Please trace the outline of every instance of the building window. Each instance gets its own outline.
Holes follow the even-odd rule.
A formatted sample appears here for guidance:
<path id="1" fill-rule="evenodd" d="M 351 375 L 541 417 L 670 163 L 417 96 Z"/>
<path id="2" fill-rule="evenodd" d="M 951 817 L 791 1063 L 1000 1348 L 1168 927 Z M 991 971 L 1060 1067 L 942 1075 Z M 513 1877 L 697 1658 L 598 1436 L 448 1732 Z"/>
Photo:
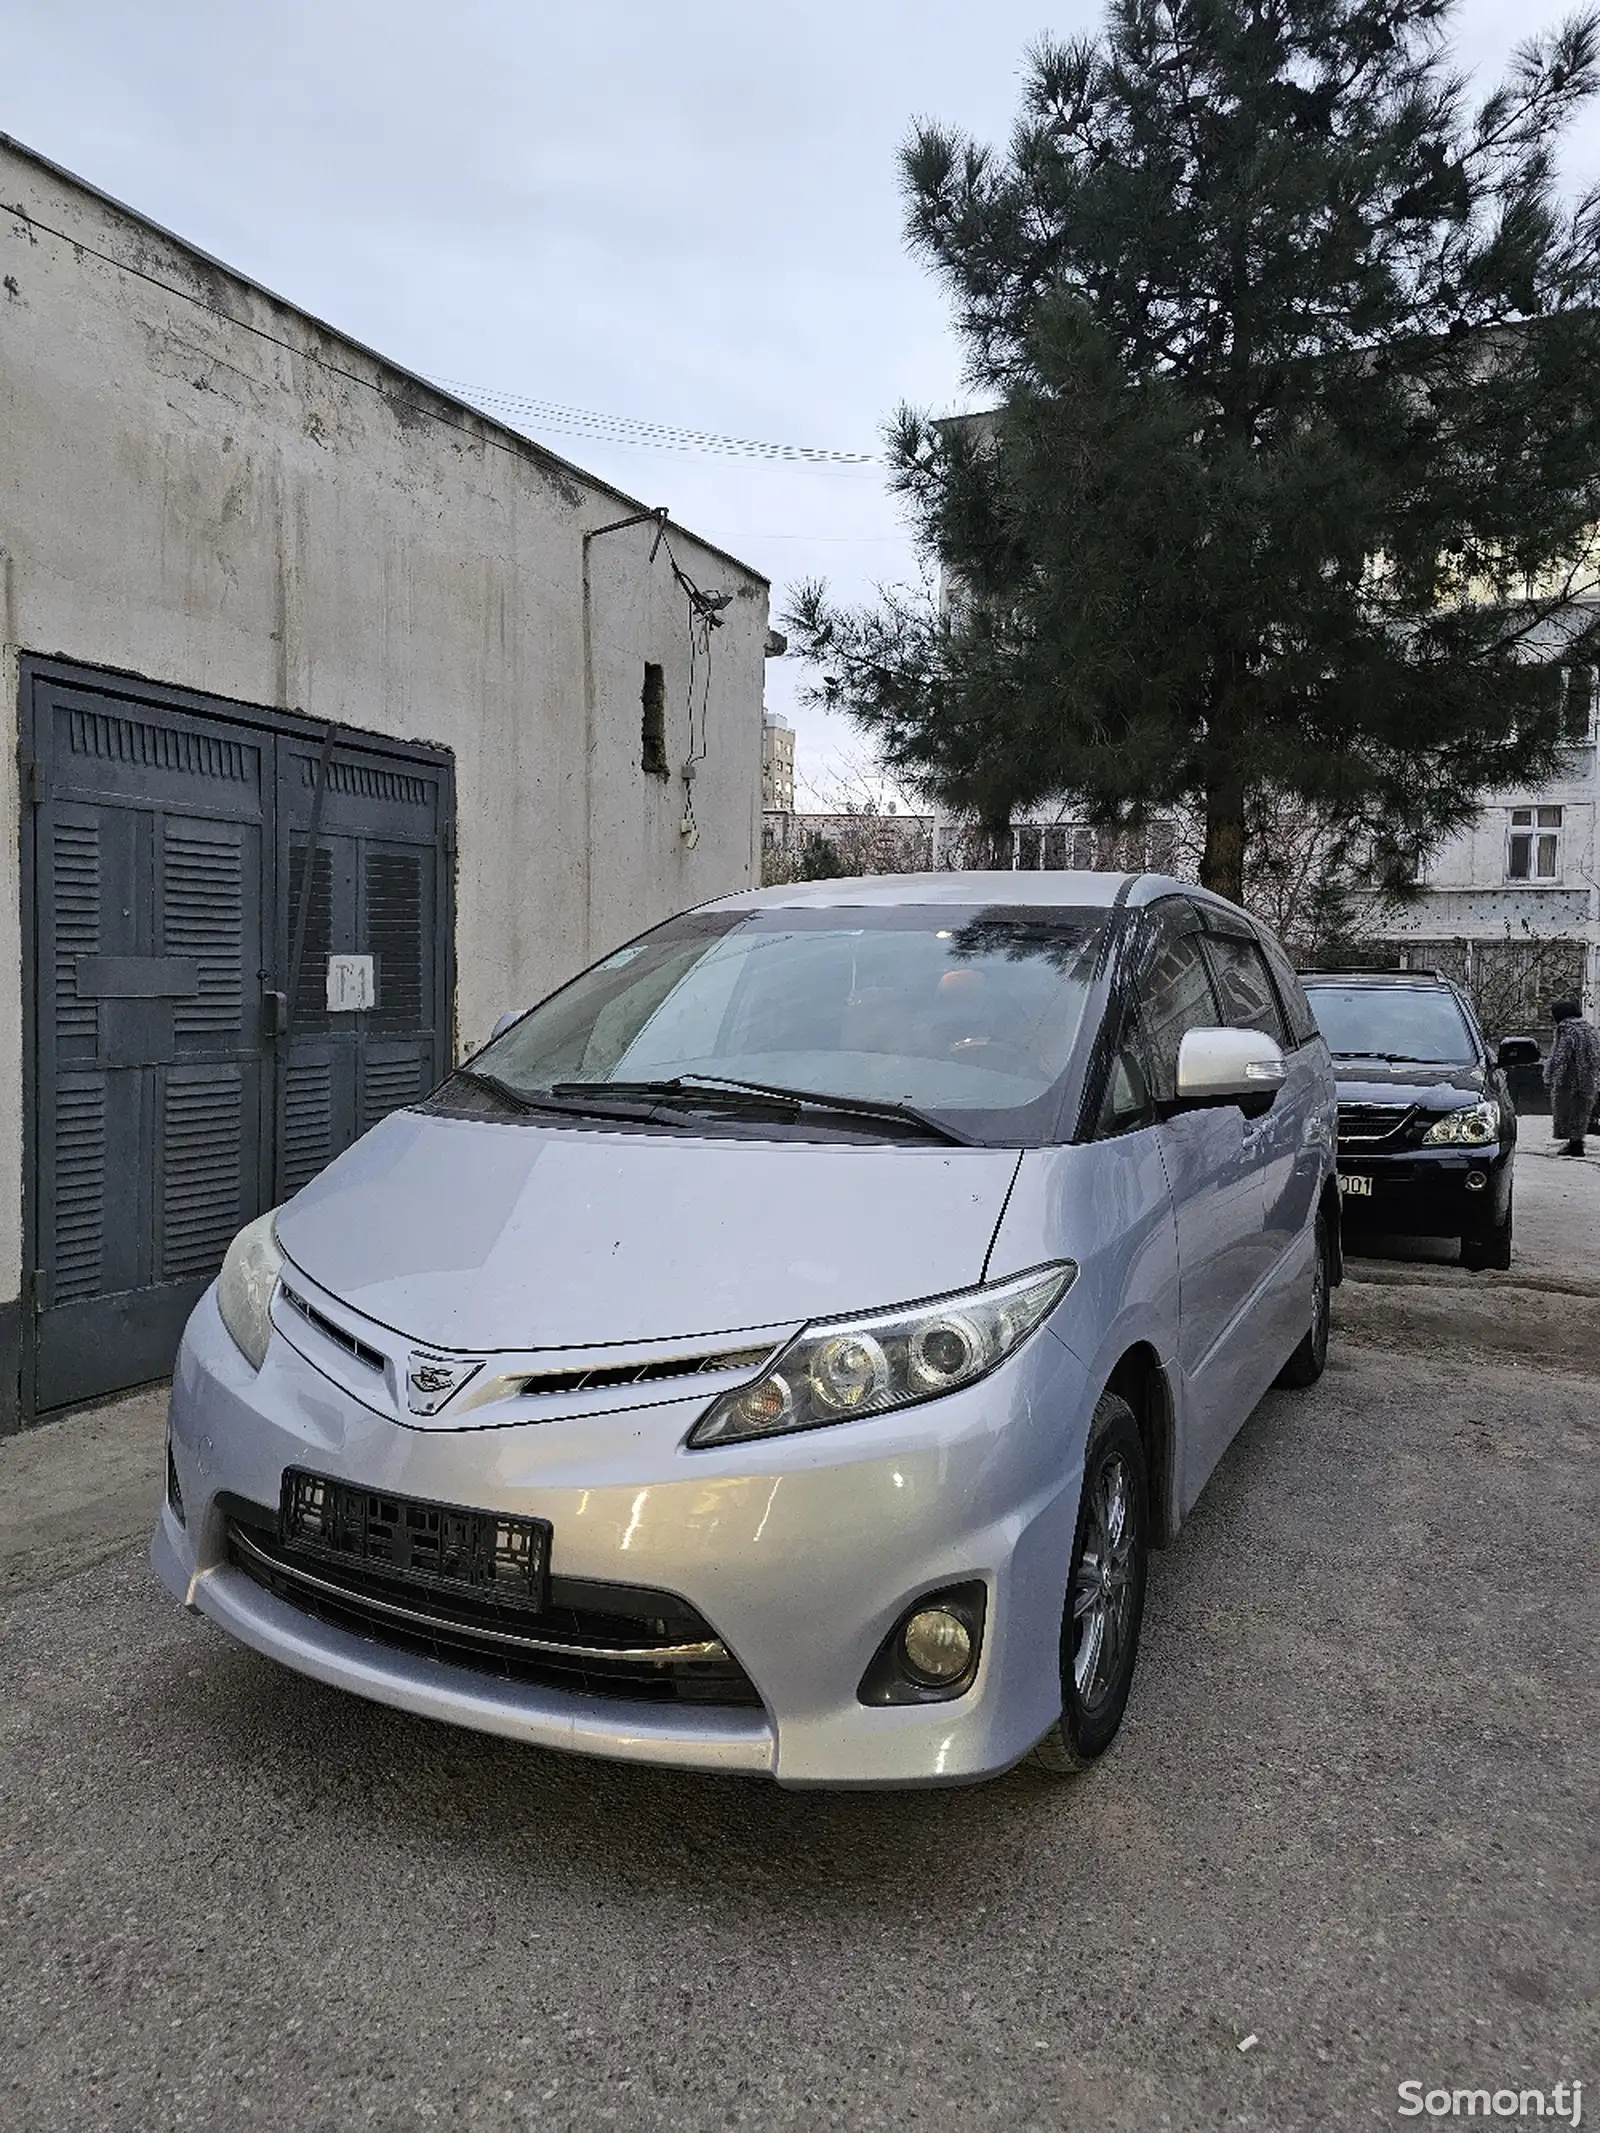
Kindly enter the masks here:
<path id="1" fill-rule="evenodd" d="M 1559 852 L 1562 811 L 1558 805 L 1511 809 L 1507 859 L 1507 879 L 1513 881 L 1553 882 L 1560 875 Z"/>

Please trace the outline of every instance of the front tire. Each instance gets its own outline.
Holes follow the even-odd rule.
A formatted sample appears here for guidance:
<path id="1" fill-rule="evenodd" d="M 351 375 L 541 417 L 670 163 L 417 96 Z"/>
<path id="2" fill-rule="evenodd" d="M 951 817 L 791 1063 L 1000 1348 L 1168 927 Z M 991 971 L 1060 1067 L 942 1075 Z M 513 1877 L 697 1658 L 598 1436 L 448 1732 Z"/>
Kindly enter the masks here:
<path id="1" fill-rule="evenodd" d="M 1034 1763 L 1053 1775 L 1072 1775 L 1087 1769 L 1110 1745 L 1121 1725 L 1134 1674 L 1146 1587 L 1149 1547 L 1148 1468 L 1138 1424 L 1126 1401 L 1108 1391 L 1097 1403 L 1086 1448 L 1080 1504 L 1068 1579 L 1059 1653 L 1062 1715 L 1031 1752 Z"/>
<path id="2" fill-rule="evenodd" d="M 1277 1386 L 1295 1389 L 1308 1387 L 1319 1379 L 1325 1369 L 1331 1324 L 1331 1298 L 1333 1282 L 1333 1260 L 1332 1237 L 1325 1212 L 1319 1211 L 1315 1222 L 1315 1256 L 1310 1326 L 1276 1379 Z"/>
<path id="3" fill-rule="evenodd" d="M 1469 1271 L 1508 1271 L 1512 1265 L 1513 1223 L 1512 1205 L 1508 1202 L 1504 1219 L 1482 1237 L 1463 1237 L 1461 1245 L 1461 1265 Z"/>

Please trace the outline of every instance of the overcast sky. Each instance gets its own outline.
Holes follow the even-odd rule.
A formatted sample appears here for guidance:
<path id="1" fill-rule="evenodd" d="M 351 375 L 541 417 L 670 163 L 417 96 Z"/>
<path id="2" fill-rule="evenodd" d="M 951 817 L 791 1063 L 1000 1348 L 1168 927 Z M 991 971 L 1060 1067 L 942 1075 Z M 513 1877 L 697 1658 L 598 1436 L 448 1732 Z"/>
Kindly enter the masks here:
<path id="1" fill-rule="evenodd" d="M 1100 9 L 1081 0 L 683 0 L 429 0 L 0 0 L 0 127 L 310 311 L 420 373 L 564 405 L 739 437 L 871 452 L 895 403 L 960 406 L 960 360 L 937 289 L 903 252 L 894 151 L 914 115 L 931 115 L 992 139 L 1009 130 L 1025 48 L 1039 33 L 1092 27 Z M 529 425 L 535 435 L 765 570 L 779 607 L 789 582 L 818 573 L 847 595 L 915 572 L 877 468 L 819 469 L 596 443 Z M 795 708 L 796 662 L 769 667 L 769 705 L 796 717 L 801 773 L 823 799 L 861 745 L 844 723 Z M 1457 19 L 1460 59 L 1492 76 L 1514 40 L 1570 11 L 1535 0 L 1465 0 Z M 1587 116 L 1569 161 L 1575 181 L 1600 177 L 1600 116 Z"/>

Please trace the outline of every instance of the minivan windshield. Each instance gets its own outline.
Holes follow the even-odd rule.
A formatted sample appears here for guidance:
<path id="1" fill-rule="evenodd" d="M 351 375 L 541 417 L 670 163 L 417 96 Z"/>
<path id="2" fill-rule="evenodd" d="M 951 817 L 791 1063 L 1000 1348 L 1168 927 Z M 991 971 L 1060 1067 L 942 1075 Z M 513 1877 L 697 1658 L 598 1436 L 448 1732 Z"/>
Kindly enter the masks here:
<path id="1" fill-rule="evenodd" d="M 694 1088 L 694 1076 L 884 1107 L 884 1119 L 828 1111 L 825 1126 L 849 1134 L 892 1128 L 891 1107 L 905 1107 L 908 1123 L 987 1143 L 1033 1144 L 1051 1136 L 1109 914 L 1097 909 L 932 906 L 765 909 L 683 914 L 612 954 L 526 1015 L 471 1060 L 466 1076 L 508 1098 L 549 1099 L 569 1108 L 654 1091 L 729 1125 L 731 1094 Z"/>
<path id="2" fill-rule="evenodd" d="M 1399 985 L 1343 985 L 1306 980 L 1306 990 L 1316 1019 L 1334 1057 L 1436 1065 L 1471 1066 L 1478 1057 L 1464 1017 L 1454 997 L 1446 991 Z"/>

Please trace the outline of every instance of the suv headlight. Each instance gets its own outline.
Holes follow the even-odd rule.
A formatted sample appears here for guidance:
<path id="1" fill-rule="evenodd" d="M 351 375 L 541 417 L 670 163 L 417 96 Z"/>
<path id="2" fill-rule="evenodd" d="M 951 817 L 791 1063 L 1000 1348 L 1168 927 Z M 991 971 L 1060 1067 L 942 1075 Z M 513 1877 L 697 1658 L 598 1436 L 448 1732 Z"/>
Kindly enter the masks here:
<path id="1" fill-rule="evenodd" d="M 256 1218 L 236 1235 L 226 1254 L 219 1277 L 218 1304 L 226 1328 L 252 1367 L 259 1371 L 264 1360 L 270 1335 L 269 1306 L 284 1260 L 274 1232 L 273 1211 Z"/>
<path id="2" fill-rule="evenodd" d="M 1450 1145 L 1481 1146 L 1499 1138 L 1500 1112 L 1497 1102 L 1485 1100 L 1445 1113 L 1424 1133 L 1422 1146 Z"/>
<path id="3" fill-rule="evenodd" d="M 1073 1262 L 1058 1262 L 1000 1282 L 927 1303 L 805 1327 L 778 1356 L 760 1381 L 719 1398 L 689 1433 L 689 1446 L 700 1447 L 803 1430 L 872 1415 L 935 1398 L 983 1377 L 1009 1355 L 1037 1328 L 1070 1286 L 1079 1269 Z"/>

